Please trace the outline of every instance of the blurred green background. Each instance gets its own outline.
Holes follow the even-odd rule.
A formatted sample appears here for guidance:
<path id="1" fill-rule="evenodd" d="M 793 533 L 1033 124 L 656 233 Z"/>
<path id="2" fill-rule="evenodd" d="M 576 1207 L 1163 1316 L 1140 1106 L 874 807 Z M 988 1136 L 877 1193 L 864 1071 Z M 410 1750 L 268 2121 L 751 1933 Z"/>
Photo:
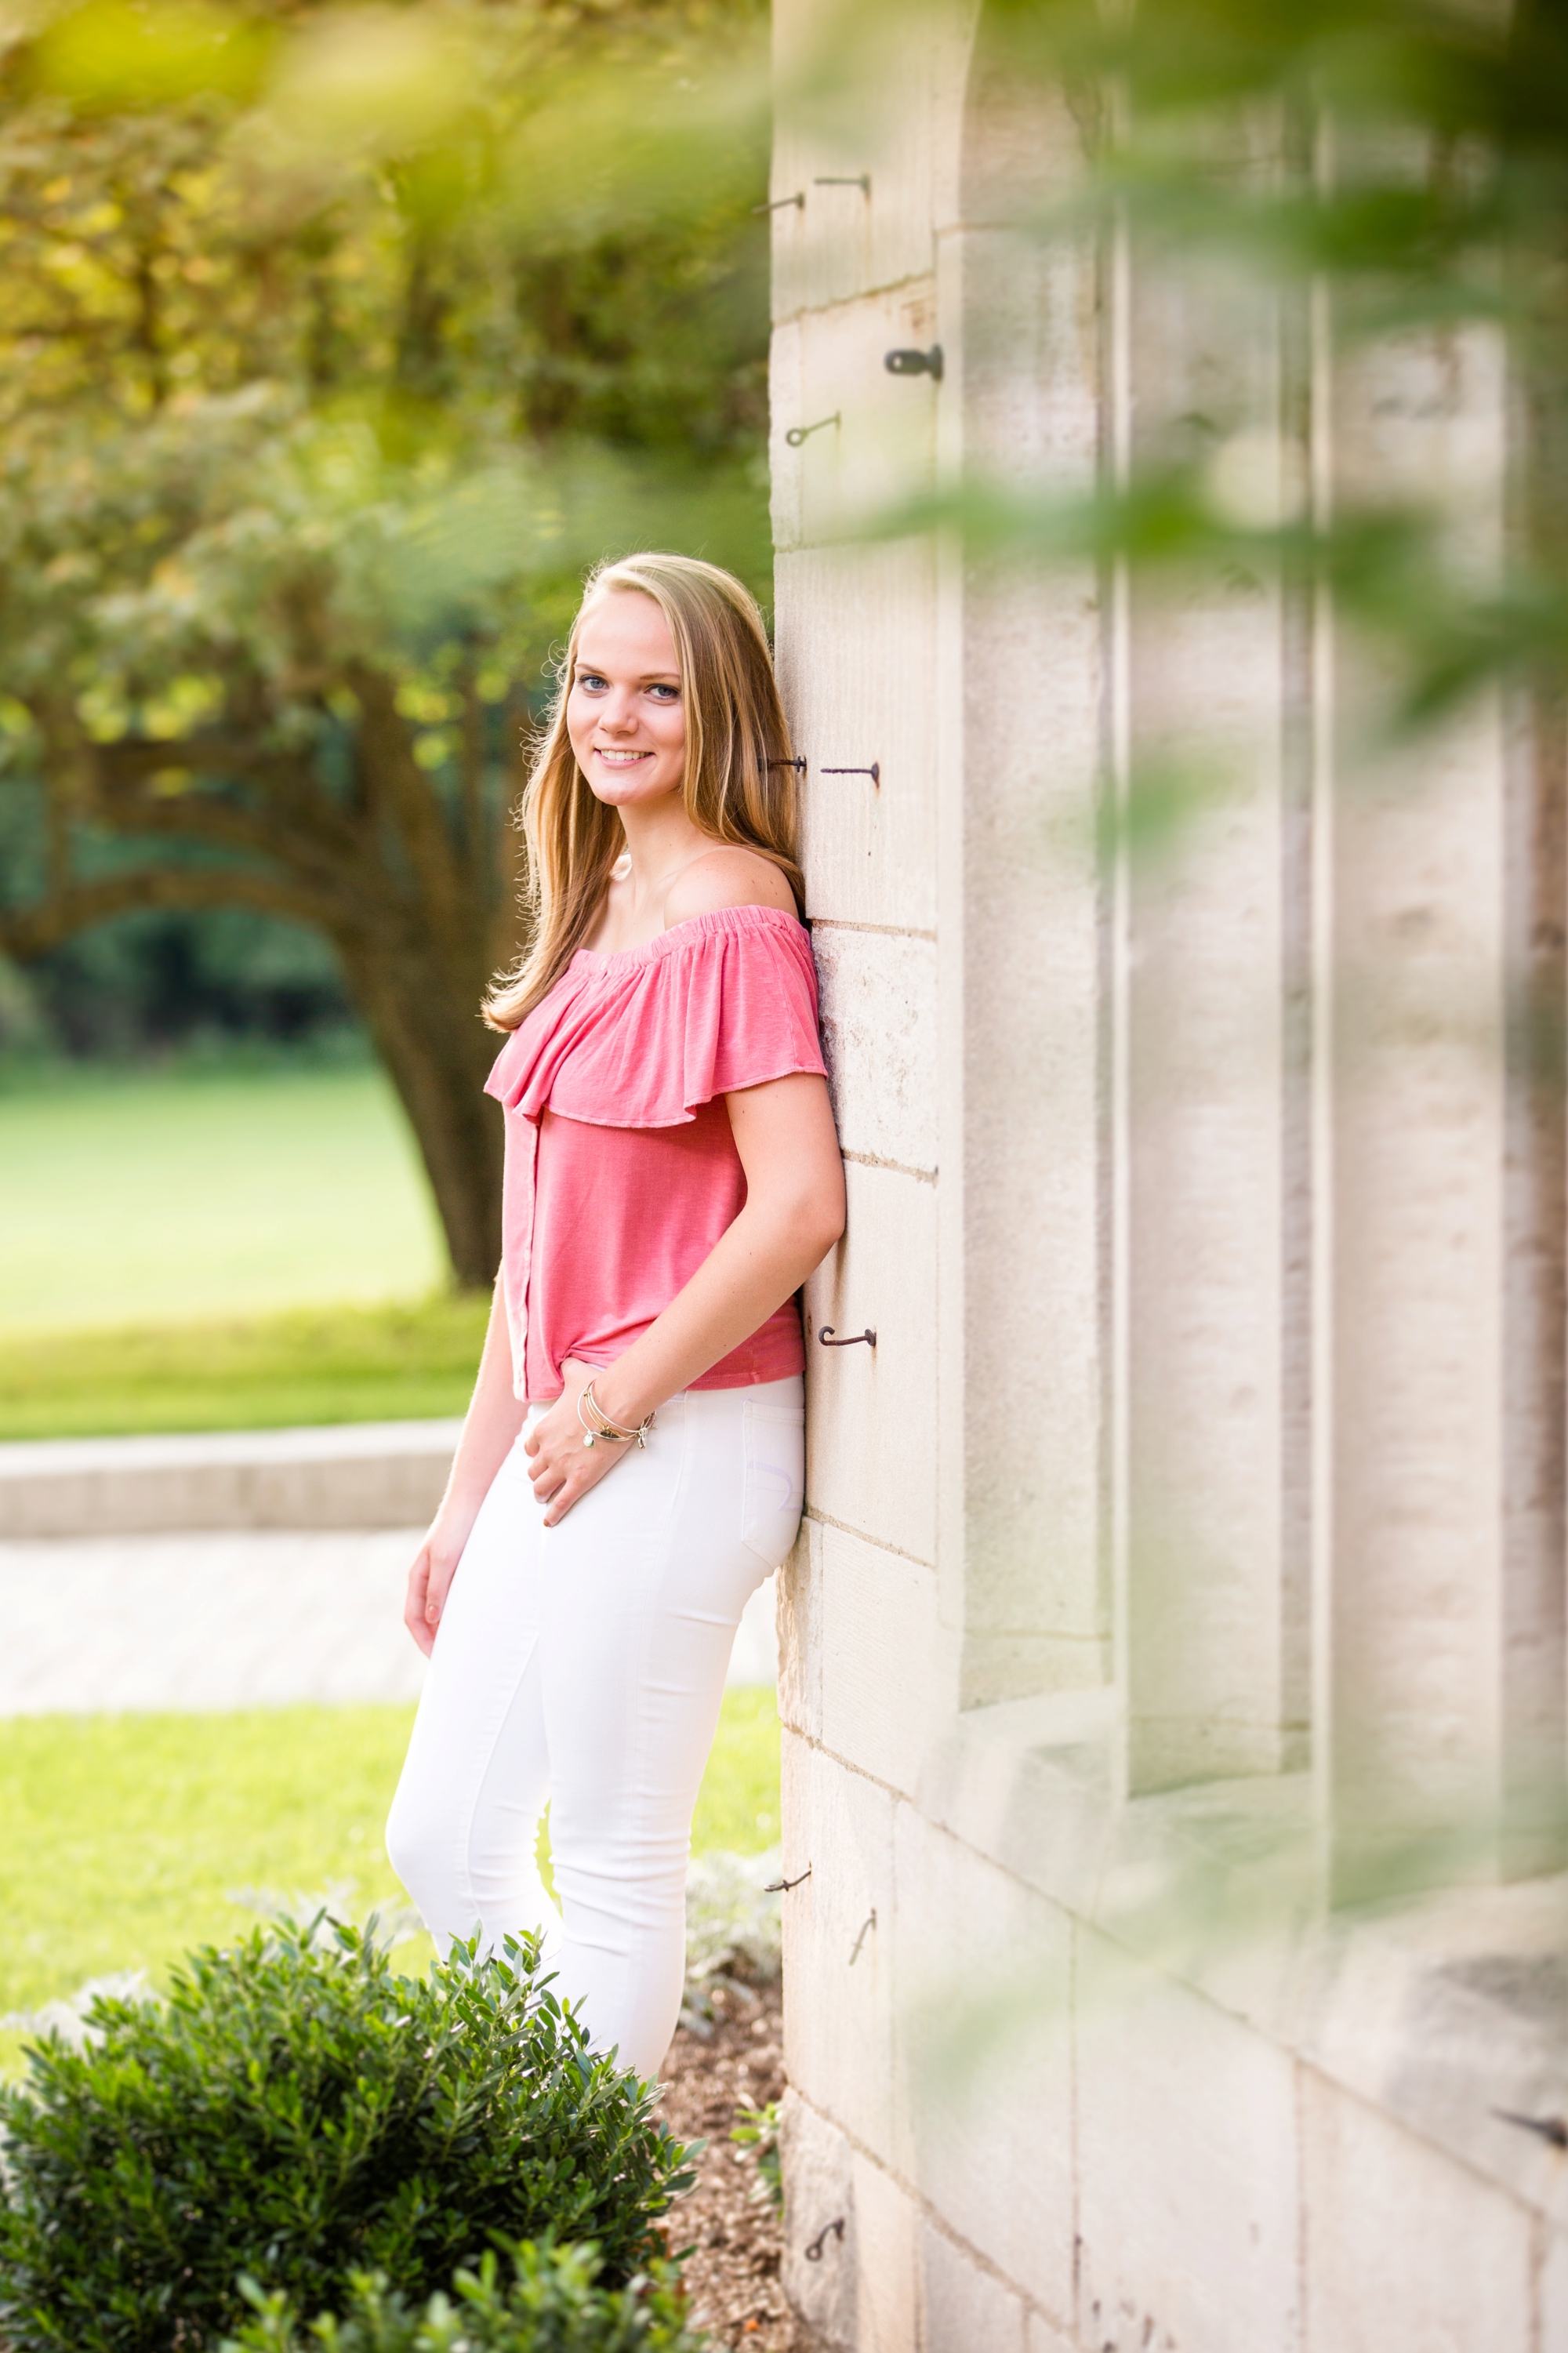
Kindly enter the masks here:
<path id="1" fill-rule="evenodd" d="M 485 982 L 519 947 L 514 803 L 584 571 L 609 554 L 662 544 L 726 563 L 769 596 L 766 467 L 766 11 L 743 0 L 468 0 L 345 11 L 303 0 L 93 0 L 26 12 L 0 27 L 0 1440 L 458 1414 L 470 1389 L 499 1245 L 499 1116 L 479 1090 L 497 1041 L 476 1017 Z M 110 1970 L 162 1971 L 189 1943 L 240 1926 L 245 1892 L 337 1896 L 354 1914 L 395 1894 L 380 1841 L 411 1712 L 391 1706 L 0 1723 L 0 2016 L 29 2010 Z M 777 1838 L 777 1727 L 771 1693 L 731 1692 L 695 1827 L 698 1845 L 756 1850 Z"/>
<path id="2" fill-rule="evenodd" d="M 749 0 L 454 0 L 395 9 L 84 0 L 0 31 L 0 1439 L 460 1412 L 499 1245 L 500 1116 L 479 1090 L 497 1041 L 476 1017 L 486 981 L 520 946 L 513 807 L 584 571 L 607 554 L 653 543 L 715 558 L 770 591 L 765 448 L 767 15 Z"/>

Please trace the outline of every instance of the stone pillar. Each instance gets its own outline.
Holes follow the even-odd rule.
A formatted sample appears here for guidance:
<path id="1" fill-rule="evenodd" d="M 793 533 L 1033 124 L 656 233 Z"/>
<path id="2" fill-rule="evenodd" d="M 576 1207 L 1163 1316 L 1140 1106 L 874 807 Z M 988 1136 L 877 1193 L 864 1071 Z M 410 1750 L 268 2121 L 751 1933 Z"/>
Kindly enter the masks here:
<path id="1" fill-rule="evenodd" d="M 981 534 L 947 551 L 941 609 L 948 705 L 939 838 L 942 1391 L 949 1410 L 942 1461 L 941 1538 L 944 1579 L 963 1563 L 963 1704 L 976 1705 L 1105 1682 L 1110 1668 L 1103 1517 L 1102 909 L 1094 830 L 1103 742 L 1101 598 L 1095 570 L 991 562 Z M 1025 89 L 992 71 L 983 30 L 970 76 L 958 177 L 938 235 L 939 312 L 944 335 L 944 473 L 1048 501 L 1091 495 L 1099 464 L 1101 319 L 1093 239 L 1020 232 L 1019 215 L 1069 196 L 1085 173 L 1084 129 L 1060 94 Z"/>
<path id="2" fill-rule="evenodd" d="M 1321 1300 L 1318 1759 L 1332 1889 L 1352 1898 L 1416 1884 L 1554 1868 L 1563 1861 L 1563 1261 L 1560 765 L 1512 727 L 1499 693 L 1489 691 L 1407 757 L 1376 757 L 1367 740 L 1391 683 L 1342 640 L 1327 681 L 1319 810 Z M 1441 485 L 1453 522 L 1447 557 L 1483 570 L 1498 560 L 1504 524 L 1507 398 L 1500 339 L 1471 331 L 1406 337 L 1322 372 L 1323 475 L 1421 501 Z"/>
<path id="3" fill-rule="evenodd" d="M 1306 847 L 1288 827 L 1285 797 L 1286 628 L 1279 590 L 1258 576 L 1194 566 L 1177 578 L 1148 573 L 1119 586 L 1113 726 L 1118 802 L 1114 1159 L 1118 1439 L 1115 1465 L 1120 1672 L 1126 1697 L 1126 1783 L 1132 1794 L 1205 1778 L 1278 1771 L 1305 1757 L 1305 1613 L 1288 1594 L 1284 1541 L 1288 1191 L 1284 1006 L 1288 866 Z M 1117 356 L 1110 390 L 1117 459 L 1125 478 L 1184 464 L 1206 476 L 1209 494 L 1243 522 L 1268 526 L 1288 510 L 1306 465 L 1289 433 L 1278 304 L 1251 281 L 1162 251 L 1145 261 L 1123 239 L 1113 257 Z"/>

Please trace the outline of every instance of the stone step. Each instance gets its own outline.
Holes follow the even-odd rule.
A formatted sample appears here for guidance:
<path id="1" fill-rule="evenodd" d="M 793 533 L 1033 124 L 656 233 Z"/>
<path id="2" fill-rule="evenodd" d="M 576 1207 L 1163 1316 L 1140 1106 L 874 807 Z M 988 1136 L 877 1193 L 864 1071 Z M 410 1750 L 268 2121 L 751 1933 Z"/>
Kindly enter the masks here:
<path id="1" fill-rule="evenodd" d="M 405 1529 L 427 1523 L 439 1500 L 462 1424 L 458 1418 L 226 1433 L 16 1442 L 0 1445 L 0 1537 L 9 1541 L 220 1529 Z"/>

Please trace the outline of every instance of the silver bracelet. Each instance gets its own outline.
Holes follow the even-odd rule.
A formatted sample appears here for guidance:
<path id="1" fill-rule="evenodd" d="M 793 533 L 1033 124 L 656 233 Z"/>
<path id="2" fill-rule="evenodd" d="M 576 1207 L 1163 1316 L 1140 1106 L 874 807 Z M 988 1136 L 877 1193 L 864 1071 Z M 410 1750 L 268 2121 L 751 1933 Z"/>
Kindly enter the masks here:
<path id="1" fill-rule="evenodd" d="M 584 1431 L 584 1445 L 590 1448 L 600 1439 L 614 1443 L 636 1443 L 639 1451 L 646 1451 L 646 1434 L 654 1427 L 656 1413 L 651 1411 L 636 1429 L 628 1430 L 615 1424 L 604 1411 L 594 1394 L 591 1379 L 579 1394 L 576 1403 L 577 1418 Z M 584 1401 L 596 1418 L 592 1427 L 584 1417 Z"/>

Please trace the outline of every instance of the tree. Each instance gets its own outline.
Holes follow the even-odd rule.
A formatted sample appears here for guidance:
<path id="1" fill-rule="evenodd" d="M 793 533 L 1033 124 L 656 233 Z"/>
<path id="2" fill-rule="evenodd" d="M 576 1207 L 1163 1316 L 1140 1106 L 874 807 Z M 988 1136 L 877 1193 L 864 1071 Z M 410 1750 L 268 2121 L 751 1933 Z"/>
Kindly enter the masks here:
<path id="1" fill-rule="evenodd" d="M 430 5 L 345 19 L 310 6 L 212 15 L 94 2 L 9 47 L 0 67 L 0 949 L 21 959 L 132 907 L 239 904 L 308 922 L 328 934 L 416 1134 L 460 1282 L 489 1282 L 499 1246 L 500 1131 L 479 1087 L 495 1043 L 477 1017 L 486 980 L 515 951 L 519 842 L 511 824 L 527 723 L 586 560 L 658 536 L 762 573 L 764 253 L 750 208 L 764 190 L 752 8 L 619 0 Z"/>

